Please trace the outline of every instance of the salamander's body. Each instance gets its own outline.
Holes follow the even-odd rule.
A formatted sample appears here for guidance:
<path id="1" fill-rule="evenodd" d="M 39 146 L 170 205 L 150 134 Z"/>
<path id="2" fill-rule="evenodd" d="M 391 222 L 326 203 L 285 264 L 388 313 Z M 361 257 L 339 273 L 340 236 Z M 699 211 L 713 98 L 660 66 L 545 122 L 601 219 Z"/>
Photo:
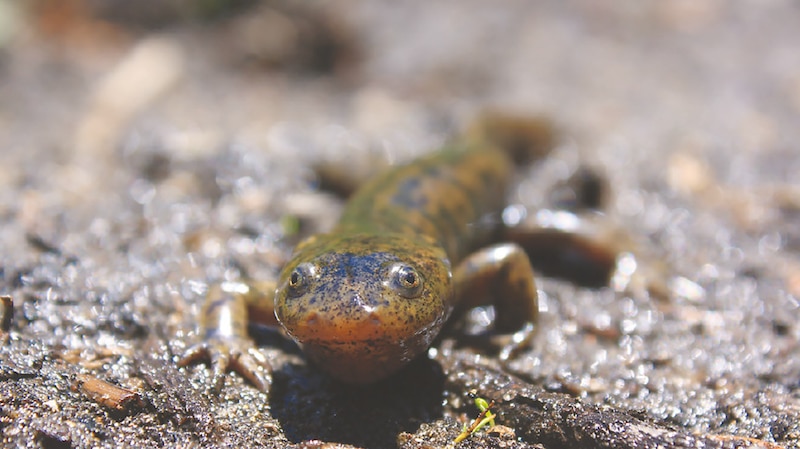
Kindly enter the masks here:
<path id="1" fill-rule="evenodd" d="M 452 312 L 455 300 L 453 267 L 481 242 L 485 242 L 491 227 L 476 225 L 481 218 L 501 207 L 512 165 L 506 154 L 491 147 L 455 145 L 433 155 L 392 170 L 364 186 L 349 203 L 337 227 L 330 233 L 313 237 L 302 245 L 282 273 L 275 305 L 276 315 L 290 334 L 304 345 L 304 350 L 335 376 L 353 382 L 373 380 L 391 373 L 428 347 Z"/>
<path id="2" fill-rule="evenodd" d="M 462 310 L 484 303 L 494 303 L 497 317 L 495 329 L 500 332 L 513 332 L 536 319 L 538 308 L 533 274 L 527 257 L 517 245 L 503 244 L 478 250 L 493 239 L 500 219 L 484 220 L 504 207 L 505 192 L 514 167 L 510 155 L 481 137 L 458 140 L 439 151 L 405 165 L 393 168 L 364 185 L 350 200 L 337 226 L 329 233 L 312 236 L 297 247 L 291 260 L 281 272 L 274 297 L 269 299 L 269 287 L 260 289 L 264 294 L 234 294 L 234 290 L 248 289 L 247 284 L 210 293 L 204 314 L 206 343 L 191 350 L 184 359 L 184 364 L 205 353 L 213 359 L 219 373 L 230 364 L 264 389 L 269 380 L 256 365 L 267 365 L 252 352 L 246 333 L 247 307 L 265 309 L 274 298 L 275 315 L 288 334 L 302 345 L 305 353 L 332 376 L 349 383 L 367 383 L 386 377 L 428 348 L 454 310 Z"/>

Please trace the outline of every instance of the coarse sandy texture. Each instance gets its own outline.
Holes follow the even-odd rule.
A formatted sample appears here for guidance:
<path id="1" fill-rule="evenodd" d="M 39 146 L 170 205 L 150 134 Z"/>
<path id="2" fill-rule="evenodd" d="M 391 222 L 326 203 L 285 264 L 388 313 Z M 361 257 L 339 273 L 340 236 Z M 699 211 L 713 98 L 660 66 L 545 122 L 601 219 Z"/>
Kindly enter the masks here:
<path id="1" fill-rule="evenodd" d="M 479 432 L 460 447 L 656 447 L 777 445 L 800 448 L 800 148 L 800 26 L 800 7 L 792 0 L 746 1 L 595 2 L 590 0 L 481 2 L 472 0 L 386 2 L 355 0 L 338 3 L 202 2 L 205 10 L 186 1 L 101 2 L 88 0 L 22 2 L 0 0 L 0 292 L 13 297 L 14 317 L 0 353 L 0 445 L 11 447 L 443 447 L 455 438 L 464 422 L 477 414 L 466 394 L 470 388 L 493 400 L 507 431 Z M 548 159 L 524 172 L 510 200 L 534 210 L 552 203 L 551 189 L 579 167 L 590 167 L 607 179 L 611 191 L 603 212 L 633 239 L 640 263 L 667 267 L 654 272 L 669 290 L 667 297 L 578 286 L 564 280 L 541 278 L 542 314 L 535 347 L 501 370 L 492 358 L 449 337 L 401 377 L 362 390 L 341 387 L 307 364 L 300 351 L 276 332 L 254 329 L 261 351 L 276 362 L 272 394 L 264 396 L 237 375 L 228 376 L 220 394 L 214 393 L 207 365 L 177 369 L 173 357 L 196 340 L 196 316 L 209 283 L 243 276 L 273 277 L 300 236 L 331 226 L 341 202 L 318 189 L 313 168 L 323 162 L 349 168 L 357 177 L 374 170 L 376 161 L 396 162 L 433 149 L 486 107 L 549 115 L 562 132 L 561 144 Z"/>

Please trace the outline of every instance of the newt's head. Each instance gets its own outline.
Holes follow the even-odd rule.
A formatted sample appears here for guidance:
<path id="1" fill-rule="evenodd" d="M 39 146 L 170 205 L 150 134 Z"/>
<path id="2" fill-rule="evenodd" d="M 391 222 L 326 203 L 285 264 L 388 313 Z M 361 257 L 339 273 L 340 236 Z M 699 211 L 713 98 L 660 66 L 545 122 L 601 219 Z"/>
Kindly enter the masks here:
<path id="1" fill-rule="evenodd" d="M 286 330 L 313 360 L 333 376 L 347 383 L 366 383 L 376 381 L 391 374 L 428 348 L 452 310 L 452 295 L 450 263 L 441 248 L 429 242 L 395 234 L 385 235 L 358 234 L 341 236 L 329 234 L 315 237 L 298 247 L 298 251 L 281 273 L 275 301 L 276 316 Z"/>

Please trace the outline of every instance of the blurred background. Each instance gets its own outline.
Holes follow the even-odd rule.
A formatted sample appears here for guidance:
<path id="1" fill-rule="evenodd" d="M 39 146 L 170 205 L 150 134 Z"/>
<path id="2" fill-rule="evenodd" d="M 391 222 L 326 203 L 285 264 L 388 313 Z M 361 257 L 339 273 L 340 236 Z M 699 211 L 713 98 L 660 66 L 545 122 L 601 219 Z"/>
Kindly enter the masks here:
<path id="1" fill-rule="evenodd" d="M 517 370 L 551 388 L 574 391 L 588 400 L 634 410 L 691 430 L 741 434 L 798 447 L 799 328 L 797 322 L 800 287 L 800 126 L 800 4 L 791 0 L 676 0 L 664 2 L 568 0 L 487 2 L 474 0 L 380 2 L 375 0 L 312 1 L 220 0 L 0 0 L 0 292 L 15 297 L 12 349 L 3 354 L 5 366 L 22 366 L 26 357 L 43 362 L 44 377 L 0 384 L 0 409 L 19 408 L 21 419 L 0 421 L 6 443 L 23 442 L 32 428 L 76 442 L 89 425 L 66 426 L 70 411 L 47 406 L 45 398 L 87 408 L 55 381 L 62 372 L 88 372 L 134 389 L 137 373 L 133 359 L 148 337 L 180 347 L 193 341 L 197 313 L 208 283 L 243 276 L 274 276 L 299 236 L 328 227 L 336 218 L 342 202 L 317 188 L 320 183 L 314 168 L 322 162 L 346 168 L 344 177 L 362 177 L 379 167 L 434 149 L 482 110 L 497 109 L 548 116 L 559 130 L 559 145 L 547 161 L 522 173 L 510 200 L 530 208 L 551 206 L 546 190 L 587 166 L 600 175 L 610 190 L 603 210 L 670 271 L 662 279 L 672 292 L 669 302 L 586 289 L 556 280 L 542 279 L 543 327 L 537 350 L 518 360 Z M 269 414 L 266 404 L 253 399 L 224 409 Z M 132 445 L 143 436 L 115 427 Z M 188 374 L 196 382 L 208 381 L 200 368 Z"/>

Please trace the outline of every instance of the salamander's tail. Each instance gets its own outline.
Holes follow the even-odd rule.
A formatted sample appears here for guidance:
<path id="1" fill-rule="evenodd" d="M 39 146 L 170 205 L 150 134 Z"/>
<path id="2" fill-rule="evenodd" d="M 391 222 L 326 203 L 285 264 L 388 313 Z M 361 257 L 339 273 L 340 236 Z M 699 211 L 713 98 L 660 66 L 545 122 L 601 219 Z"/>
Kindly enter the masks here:
<path id="1" fill-rule="evenodd" d="M 500 148 L 507 152 L 516 164 L 523 165 L 544 157 L 553 149 L 556 143 L 557 133 L 554 125 L 550 120 L 542 116 L 535 116 L 491 111 L 480 114 L 467 129 L 465 135 L 470 140 L 487 142 Z"/>

